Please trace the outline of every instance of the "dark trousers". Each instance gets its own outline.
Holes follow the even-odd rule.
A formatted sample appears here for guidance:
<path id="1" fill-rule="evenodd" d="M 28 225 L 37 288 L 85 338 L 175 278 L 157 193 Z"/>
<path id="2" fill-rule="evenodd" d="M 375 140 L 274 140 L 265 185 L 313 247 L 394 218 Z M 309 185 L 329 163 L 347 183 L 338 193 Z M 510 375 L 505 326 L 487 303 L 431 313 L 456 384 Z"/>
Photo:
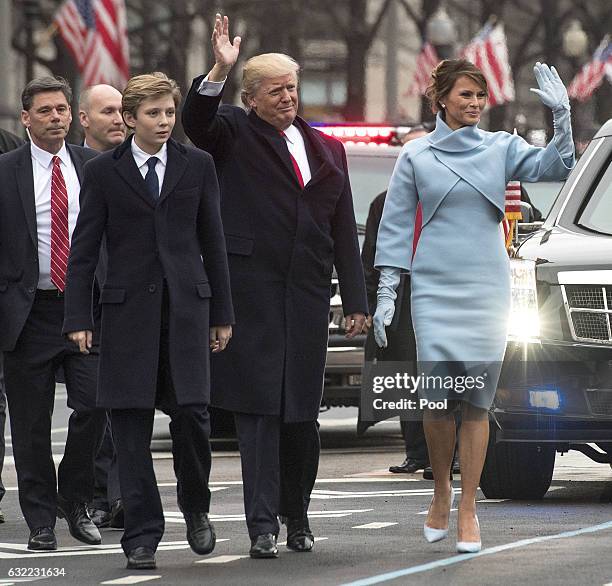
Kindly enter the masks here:
<path id="1" fill-rule="evenodd" d="M 113 503 L 120 498 L 119 477 L 117 459 L 113 439 L 110 412 L 107 413 L 107 422 L 103 439 L 96 454 L 94 464 L 94 489 L 93 498 L 91 504 L 93 508 L 109 511 Z"/>
<path id="2" fill-rule="evenodd" d="M 154 418 L 154 409 L 112 409 L 111 414 L 112 428 L 118 463 L 120 489 L 124 512 L 125 529 L 121 542 L 125 554 L 137 547 L 144 546 L 156 550 L 164 531 L 164 515 L 156 480 L 150 448 Z M 209 512 L 210 494 L 208 484 L 211 464 L 210 433 L 210 420 L 207 404 L 178 405 L 171 377 L 168 348 L 167 311 L 167 301 L 165 299 L 160 340 L 160 352 L 156 406 L 171 417 L 170 427 L 174 469 L 177 480 L 177 496 L 180 509 L 185 512 Z"/>
<path id="3" fill-rule="evenodd" d="M 294 518 L 306 518 L 311 494 L 317 476 L 320 447 L 320 442 L 317 422 L 283 423 L 279 416 L 274 416 L 234 413 L 241 457 L 244 501 L 246 518 L 249 535 L 252 539 L 261 534 L 270 533 L 279 535 L 278 515 Z"/>
<path id="4" fill-rule="evenodd" d="M 24 517 L 31 530 L 39 527 L 55 525 L 57 492 L 70 501 L 87 502 L 92 498 L 94 478 L 94 456 L 101 440 L 105 422 L 105 412 L 95 407 L 96 397 L 98 352 L 95 346 L 88 355 L 81 354 L 75 344 L 66 340 L 61 333 L 63 321 L 63 297 L 38 292 L 31 311 L 14 350 L 4 353 L 4 368 L 6 392 L 9 406 L 13 449 L 19 489 L 19 500 Z M 70 416 L 64 454 L 56 476 L 51 447 L 51 424 L 55 392 L 55 373 L 60 365 L 64 368 L 69 407 L 74 410 Z"/>
<path id="5" fill-rule="evenodd" d="M 423 424 L 422 420 L 409 420 L 405 421 L 400 421 L 400 425 L 405 445 L 406 453 L 406 457 L 421 461 L 429 461 L 426 441 L 424 433 Z"/>
<path id="6" fill-rule="evenodd" d="M 5 435 L 6 413 L 6 405 L 7 403 L 5 390 L 3 368 L 3 355 L 0 351 L 0 501 L 1 501 L 6 491 L 1 479 L 5 454 Z"/>

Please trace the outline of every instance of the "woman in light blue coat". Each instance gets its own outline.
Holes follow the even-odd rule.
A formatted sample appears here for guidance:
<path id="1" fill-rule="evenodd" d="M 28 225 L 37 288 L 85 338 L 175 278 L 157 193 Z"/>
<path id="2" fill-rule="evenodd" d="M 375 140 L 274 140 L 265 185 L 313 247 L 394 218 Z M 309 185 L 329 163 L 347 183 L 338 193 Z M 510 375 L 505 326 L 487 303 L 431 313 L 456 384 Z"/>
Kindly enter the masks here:
<path id="1" fill-rule="evenodd" d="M 458 552 L 479 552 L 481 543 L 475 500 L 488 442 L 488 412 L 495 393 L 505 349 L 510 299 L 510 272 L 500 224 L 504 216 L 505 188 L 508 181 L 564 180 L 574 164 L 569 101 L 565 88 L 555 69 L 539 63 L 533 69 L 540 89 L 532 89 L 553 112 L 555 135 L 546 148 L 534 148 L 518 136 L 502 132 L 486 132 L 477 127 L 487 100 L 487 84 L 482 72 L 467 60 L 444 60 L 434 69 L 428 94 L 437 117 L 435 131 L 404 146 L 390 182 L 378 235 L 375 265 L 381 272 L 374 325 L 377 344 L 386 346 L 385 327 L 392 321 L 396 288 L 402 271 L 411 273 L 412 311 L 420 372 L 438 376 L 438 387 L 419 388 L 420 395 L 432 401 L 446 401 L 443 408 L 424 410 L 424 426 L 434 477 L 434 495 L 424 527 L 424 535 L 430 543 L 447 537 L 450 510 L 454 494 L 449 479 L 455 443 L 455 410 L 461 407 L 462 417 L 459 441 L 462 492 L 458 513 Z M 417 202 L 422 205 L 422 232 L 413 257 L 412 248 Z M 473 390 L 448 389 L 446 381 L 468 376 L 474 377 Z"/>

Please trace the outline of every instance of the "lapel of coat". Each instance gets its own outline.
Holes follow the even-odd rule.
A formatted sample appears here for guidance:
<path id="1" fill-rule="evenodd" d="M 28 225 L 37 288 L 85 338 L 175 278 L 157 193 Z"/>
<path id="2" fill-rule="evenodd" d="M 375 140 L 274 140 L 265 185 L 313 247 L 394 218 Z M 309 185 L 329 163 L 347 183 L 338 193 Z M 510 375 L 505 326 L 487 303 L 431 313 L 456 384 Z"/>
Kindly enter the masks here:
<path id="1" fill-rule="evenodd" d="M 113 156 L 116 160 L 115 168 L 117 172 L 131 189 L 135 193 L 145 201 L 149 206 L 154 207 L 156 202 L 152 199 L 148 192 L 143 178 L 136 164 L 131 151 L 131 143 L 132 137 L 130 137 L 114 150 Z"/>
<path id="2" fill-rule="evenodd" d="M 27 143 L 21 147 L 20 159 L 18 164 L 15 169 L 18 191 L 24 210 L 29 233 L 36 250 L 38 249 L 37 224 L 36 219 L 35 196 L 32 164 L 30 143 Z"/>
<path id="3" fill-rule="evenodd" d="M 249 114 L 249 118 L 258 135 L 262 137 L 271 148 L 286 170 L 298 186 L 299 183 L 292 164 L 288 148 L 285 139 L 278 130 L 268 123 L 257 116 L 257 115 L 252 109 Z"/>
<path id="4" fill-rule="evenodd" d="M 185 172 L 188 166 L 188 162 L 187 157 L 181 152 L 177 143 L 171 138 L 167 144 L 167 163 L 161 192 L 159 200 L 160 204 L 171 193 Z"/>
<path id="5" fill-rule="evenodd" d="M 305 141 L 306 149 L 311 170 L 311 179 L 306 186 L 306 188 L 313 187 L 328 176 L 334 169 L 340 171 L 333 160 L 331 151 L 325 141 L 319 133 L 311 128 L 303 119 L 296 117 L 296 124 L 299 128 Z"/>

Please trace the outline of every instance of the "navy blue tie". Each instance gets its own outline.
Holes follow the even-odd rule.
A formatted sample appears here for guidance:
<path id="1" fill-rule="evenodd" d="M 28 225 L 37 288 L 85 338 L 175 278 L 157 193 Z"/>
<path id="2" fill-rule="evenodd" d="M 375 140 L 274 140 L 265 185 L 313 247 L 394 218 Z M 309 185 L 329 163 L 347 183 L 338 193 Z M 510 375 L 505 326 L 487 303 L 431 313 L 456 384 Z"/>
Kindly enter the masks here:
<path id="1" fill-rule="evenodd" d="M 156 200 L 159 198 L 159 182 L 157 174 L 155 170 L 156 165 L 159 160 L 157 157 L 153 156 L 148 159 L 147 162 L 148 170 L 145 176 L 145 182 L 147 190 L 153 199 Z"/>

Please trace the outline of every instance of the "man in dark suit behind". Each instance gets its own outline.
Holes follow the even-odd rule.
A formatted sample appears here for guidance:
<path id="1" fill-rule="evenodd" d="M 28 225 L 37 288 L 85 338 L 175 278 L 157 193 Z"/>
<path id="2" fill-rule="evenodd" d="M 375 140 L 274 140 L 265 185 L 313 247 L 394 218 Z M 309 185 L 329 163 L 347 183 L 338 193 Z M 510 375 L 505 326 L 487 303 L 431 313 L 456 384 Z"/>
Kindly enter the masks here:
<path id="1" fill-rule="evenodd" d="M 212 405 L 234 412 L 241 455 L 246 518 L 251 544 L 251 557 L 277 557 L 278 514 L 287 522 L 287 546 L 294 551 L 311 551 L 314 541 L 307 517 L 310 495 L 316 478 L 320 448 L 317 423 L 322 393 L 328 333 L 331 274 L 335 263 L 340 283 L 348 338 L 362 332 L 367 305 L 345 154 L 341 143 L 310 128 L 297 114 L 297 63 L 284 54 L 257 55 L 244 65 L 242 97 L 248 111 L 232 106 L 219 106 L 224 81 L 238 57 L 240 38 L 230 42 L 227 17 L 216 16 L 212 41 L 216 64 L 208 75 L 195 78 L 184 107 L 182 123 L 191 141 L 214 156 L 221 187 L 223 219 L 237 321 L 229 350 L 213 359 Z"/>
<path id="2" fill-rule="evenodd" d="M 99 152 L 104 152 L 114 149 L 126 139 L 126 127 L 123 121 L 121 110 L 122 94 L 115 88 L 106 84 L 98 84 L 84 89 L 79 96 L 79 120 L 84 133 L 84 146 Z M 88 506 L 89 513 L 93 522 L 99 527 L 124 528 L 123 509 L 120 497 L 118 470 L 110 421 L 110 413 L 108 413 L 106 431 L 95 459 L 95 479 L 93 500 Z M 95 288 L 94 293 L 94 304 L 98 301 L 99 290 Z M 103 269 L 98 274 L 100 281 L 104 280 Z M 105 266 L 105 258 L 103 253 L 101 265 Z"/>
<path id="3" fill-rule="evenodd" d="M 83 356 L 62 336 L 65 272 L 70 239 L 80 207 L 80 185 L 83 163 L 97 154 L 85 148 L 64 144 L 71 120 L 70 106 L 71 90 L 66 81 L 60 78 L 43 77 L 29 82 L 22 93 L 22 122 L 29 132 L 32 142 L 0 157 L 0 351 L 4 352 L 5 384 L 10 412 L 12 439 L 21 508 L 31 532 L 28 543 L 29 549 L 48 550 L 57 548 L 54 529 L 56 516 L 65 517 L 73 537 L 88 544 L 101 543 L 100 533 L 88 516 L 85 504 L 91 499 L 93 488 L 93 458 L 103 431 L 105 413 L 95 408 L 97 373 L 97 347 L 87 356 Z M 64 454 L 56 475 L 51 448 L 51 414 L 53 409 L 56 371 L 60 366 L 64 368 L 69 405 L 72 409 Z"/>
<path id="4" fill-rule="evenodd" d="M 181 94 L 175 82 L 160 73 L 132 77 L 123 93 L 122 106 L 124 120 L 135 134 L 112 151 L 101 154 L 85 167 L 84 203 L 74 234 L 67 278 L 65 332 L 85 353 L 89 349 L 92 329 L 91 308 L 92 282 L 102 240 L 106 235 L 107 275 L 99 298 L 102 309 L 100 365 L 98 404 L 111 411 L 111 421 L 119 469 L 120 488 L 125 514 L 125 530 L 121 541 L 130 569 L 151 569 L 156 567 L 155 552 L 164 532 L 164 517 L 150 450 L 155 406 L 170 415 L 178 503 L 186 521 L 188 542 L 195 553 L 202 555 L 213 551 L 216 536 L 208 518 L 210 495 L 208 484 L 211 463 L 209 411 L 209 347 L 214 352 L 222 351 L 229 340 L 233 318 L 226 250 L 219 208 L 219 189 L 211 155 L 170 139 Z"/>
<path id="5" fill-rule="evenodd" d="M 5 453 L 5 443 L 4 434 L 6 419 L 6 395 L 4 387 L 3 362 L 3 355 L 0 351 L 0 502 L 5 493 L 5 489 L 1 477 Z M 0 129 L 0 155 L 20 147 L 25 142 L 20 138 L 4 129 Z M 5 522 L 4 514 L 0 508 L 0 523 Z"/>

